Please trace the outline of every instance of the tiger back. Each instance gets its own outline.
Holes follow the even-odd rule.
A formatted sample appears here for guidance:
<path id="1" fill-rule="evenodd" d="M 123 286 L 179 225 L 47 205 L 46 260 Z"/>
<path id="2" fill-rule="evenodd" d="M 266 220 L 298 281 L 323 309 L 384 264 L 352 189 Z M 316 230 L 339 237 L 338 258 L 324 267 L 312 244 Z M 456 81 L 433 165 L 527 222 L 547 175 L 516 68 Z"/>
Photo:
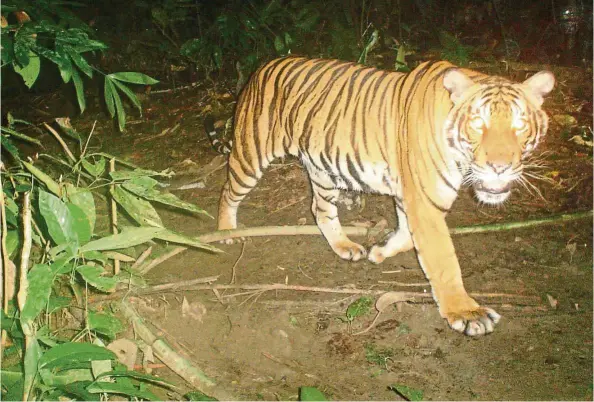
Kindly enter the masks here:
<path id="1" fill-rule="evenodd" d="M 234 141 L 229 158 L 228 178 L 223 188 L 219 206 L 218 224 L 220 230 L 237 228 L 237 207 L 262 176 L 264 169 L 275 159 L 289 154 L 299 157 L 308 173 L 313 193 L 312 212 L 322 233 L 335 253 L 342 258 L 355 261 L 365 257 L 375 263 L 413 248 L 429 281 L 441 314 L 453 329 L 468 335 L 480 335 L 492 332 L 500 317 L 493 309 L 479 306 L 467 293 L 462 282 L 461 271 L 445 220 L 447 214 L 464 182 L 473 185 L 478 201 L 496 205 L 508 198 L 514 181 L 522 180 L 523 160 L 532 152 L 547 129 L 547 115 L 540 109 L 544 98 L 553 88 L 554 76 L 545 70 L 521 83 L 458 68 L 447 62 L 425 62 L 408 74 L 386 71 L 337 60 L 289 57 L 271 61 L 254 73 L 239 97 L 234 118 Z M 336 206 L 341 189 L 394 196 L 398 226 L 384 241 L 368 250 L 349 239 L 342 230 Z"/>

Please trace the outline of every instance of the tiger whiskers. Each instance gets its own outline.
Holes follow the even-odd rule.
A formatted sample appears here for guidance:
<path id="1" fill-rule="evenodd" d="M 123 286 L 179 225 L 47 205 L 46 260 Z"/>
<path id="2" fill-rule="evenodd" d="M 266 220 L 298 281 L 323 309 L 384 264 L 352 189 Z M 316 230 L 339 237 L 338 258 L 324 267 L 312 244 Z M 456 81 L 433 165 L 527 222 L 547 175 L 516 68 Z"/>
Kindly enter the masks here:
<path id="1" fill-rule="evenodd" d="M 530 176 L 525 171 L 524 175 L 518 177 L 516 180 L 519 183 L 527 190 L 529 194 L 534 195 L 536 195 L 542 199 L 545 203 L 548 202 L 544 197 L 539 189 L 525 177 L 523 176 Z"/>

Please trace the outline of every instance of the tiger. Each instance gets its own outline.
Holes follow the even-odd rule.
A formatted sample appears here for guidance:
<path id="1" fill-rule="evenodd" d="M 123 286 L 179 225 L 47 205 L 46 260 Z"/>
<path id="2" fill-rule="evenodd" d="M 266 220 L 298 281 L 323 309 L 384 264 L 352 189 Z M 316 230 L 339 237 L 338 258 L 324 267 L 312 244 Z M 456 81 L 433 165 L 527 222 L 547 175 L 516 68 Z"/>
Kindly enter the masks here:
<path id="1" fill-rule="evenodd" d="M 421 267 L 429 282 L 439 313 L 453 330 L 469 336 L 490 334 L 501 317 L 494 309 L 479 305 L 465 290 L 459 264 L 445 218 L 463 185 L 470 184 L 479 203 L 499 205 L 509 198 L 514 182 L 521 180 L 525 161 L 545 135 L 548 128 L 548 116 L 540 107 L 555 85 L 554 74 L 542 70 L 520 83 L 455 66 L 447 61 L 426 61 L 408 73 L 387 71 L 346 61 L 289 56 L 270 61 L 254 72 L 239 96 L 234 117 L 233 146 L 229 154 L 227 178 L 220 197 L 218 215 L 218 230 L 236 229 L 238 206 L 257 183 L 272 160 L 289 155 L 298 157 L 308 174 L 313 195 L 311 209 L 318 227 L 333 251 L 342 259 L 354 261 L 366 258 L 377 265 L 389 257 L 414 249 Z M 396 229 L 368 251 L 345 235 L 338 217 L 337 202 L 341 190 L 393 196 L 398 223 Z"/>

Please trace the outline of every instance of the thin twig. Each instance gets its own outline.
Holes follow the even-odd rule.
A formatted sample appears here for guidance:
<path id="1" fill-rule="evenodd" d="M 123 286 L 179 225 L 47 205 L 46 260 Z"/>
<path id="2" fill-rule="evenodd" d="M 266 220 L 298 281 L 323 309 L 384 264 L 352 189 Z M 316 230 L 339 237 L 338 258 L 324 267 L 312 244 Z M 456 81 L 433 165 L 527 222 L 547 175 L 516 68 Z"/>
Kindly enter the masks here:
<path id="1" fill-rule="evenodd" d="M 145 274 L 149 272 L 153 268 L 158 265 L 172 257 L 186 250 L 186 247 L 176 247 L 176 248 L 165 254 L 155 259 L 150 261 L 147 265 L 138 268 L 138 270 L 141 274 Z"/>
<path id="2" fill-rule="evenodd" d="M 152 252 L 152 246 L 149 246 L 146 250 L 141 253 L 141 254 L 130 268 L 132 270 L 136 270 L 145 260 Z"/>
<path id="3" fill-rule="evenodd" d="M 242 257 L 243 256 L 246 244 L 245 242 L 242 244 L 242 248 L 239 256 L 232 267 L 232 276 L 230 281 L 229 284 L 233 284 L 235 283 L 236 275 L 236 267 Z"/>
<path id="4" fill-rule="evenodd" d="M 69 158 L 72 162 L 76 162 L 76 159 L 65 142 L 63 140 L 56 130 L 55 130 L 50 126 L 46 123 L 43 123 L 46 128 L 57 140 L 63 148 L 65 152 Z"/>
<path id="5" fill-rule="evenodd" d="M 410 283 L 394 281 L 378 281 L 378 283 L 383 284 L 388 284 L 400 286 L 405 287 L 413 287 L 430 286 L 430 283 L 428 282 Z"/>
<path id="6" fill-rule="evenodd" d="M 210 285 L 192 284 L 190 280 L 159 285 L 143 289 L 132 293 L 143 294 L 158 293 L 164 291 L 172 292 L 179 291 L 216 290 L 231 289 L 241 289 L 257 293 L 261 291 L 282 290 L 345 294 L 376 295 L 382 295 L 389 290 L 377 289 L 335 288 L 295 285 L 275 284 L 254 284 L 234 285 L 226 284 Z M 528 296 L 500 293 L 471 293 L 470 296 L 478 299 L 487 300 L 493 303 L 495 299 L 502 299 L 502 302 L 508 302 L 513 299 L 517 304 L 530 305 L 536 305 L 540 304 L 540 297 L 536 296 Z M 431 292 L 396 292 L 407 298 L 417 298 L 423 301 L 429 300 L 433 300 Z M 114 299 L 113 295 L 96 296 L 91 298 L 91 302 L 95 303 Z"/>
<path id="7" fill-rule="evenodd" d="M 6 248 L 7 228 L 5 201 L 5 195 L 2 191 L 0 194 L 0 203 L 1 225 L 2 230 L 1 237 L 1 251 L 0 268 L 0 280 L 3 284 L 0 290 L 0 297 L 4 314 L 6 317 L 8 314 L 8 304 L 10 296 L 14 295 L 16 272 L 9 272 L 9 270 L 14 271 L 14 265 L 9 260 L 8 252 Z M 1 335 L 0 356 L 3 356 L 3 348 L 5 344 L 7 333 L 5 329 L 2 329 Z"/>
<path id="8" fill-rule="evenodd" d="M 111 225 L 113 234 L 118 234 L 117 221 L 117 205 L 115 200 L 113 196 L 110 197 L 111 215 Z M 114 275 L 118 275 L 120 271 L 120 260 L 114 257 Z M 111 158 L 109 164 L 109 170 L 112 174 L 115 170 L 115 158 Z M 110 186 L 112 193 L 115 192 L 115 184 L 111 184 Z"/>

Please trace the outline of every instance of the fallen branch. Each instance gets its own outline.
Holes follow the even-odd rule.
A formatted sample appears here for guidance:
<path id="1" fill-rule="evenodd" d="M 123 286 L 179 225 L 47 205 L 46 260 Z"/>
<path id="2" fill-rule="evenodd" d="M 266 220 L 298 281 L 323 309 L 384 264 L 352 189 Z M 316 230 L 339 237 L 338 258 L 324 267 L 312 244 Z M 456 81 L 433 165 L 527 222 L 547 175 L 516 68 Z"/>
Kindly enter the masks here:
<path id="1" fill-rule="evenodd" d="M 204 243 L 210 243 L 232 238 L 268 236 L 274 236 L 317 235 L 321 235 L 319 228 L 313 225 L 307 225 L 303 226 L 269 226 L 211 232 L 197 237 L 198 240 Z M 484 233 L 497 231 L 517 229 L 549 224 L 554 224 L 588 218 L 593 216 L 593 210 L 575 213 L 555 215 L 544 218 L 526 221 L 467 226 L 450 229 L 450 234 L 454 235 L 476 233 Z M 363 227 L 343 227 L 345 234 L 352 236 L 366 236 L 373 230 Z"/>
<path id="2" fill-rule="evenodd" d="M 158 358 L 173 371 L 197 389 L 207 395 L 212 396 L 220 400 L 238 400 L 233 395 L 217 386 L 216 382 L 208 377 L 202 370 L 194 365 L 188 360 L 180 355 L 175 351 L 163 340 L 154 335 L 150 329 L 145 325 L 144 321 L 129 304 L 123 302 L 121 305 L 121 312 L 133 323 L 136 335 L 140 337 L 145 343 L 152 347 L 153 351 Z"/>
<path id="3" fill-rule="evenodd" d="M 247 284 L 243 285 L 223 284 L 215 285 L 189 284 L 193 281 L 184 281 L 159 285 L 135 291 L 130 291 L 129 294 L 144 294 L 159 293 L 164 291 L 173 292 L 179 291 L 216 290 L 237 289 L 259 291 L 283 290 L 343 294 L 376 295 L 381 295 L 389 291 L 388 290 L 376 289 L 334 288 L 278 284 Z M 522 305 L 538 305 L 542 303 L 539 296 L 526 296 L 502 293 L 471 293 L 470 296 L 480 300 L 487 301 L 492 304 L 504 304 L 513 301 L 517 304 Z M 433 301 L 431 293 L 423 292 L 404 292 L 397 292 L 407 298 L 411 299 L 410 302 L 420 302 Z M 107 300 L 113 299 L 115 294 L 102 296 L 90 298 L 90 302 L 95 303 Z"/>

